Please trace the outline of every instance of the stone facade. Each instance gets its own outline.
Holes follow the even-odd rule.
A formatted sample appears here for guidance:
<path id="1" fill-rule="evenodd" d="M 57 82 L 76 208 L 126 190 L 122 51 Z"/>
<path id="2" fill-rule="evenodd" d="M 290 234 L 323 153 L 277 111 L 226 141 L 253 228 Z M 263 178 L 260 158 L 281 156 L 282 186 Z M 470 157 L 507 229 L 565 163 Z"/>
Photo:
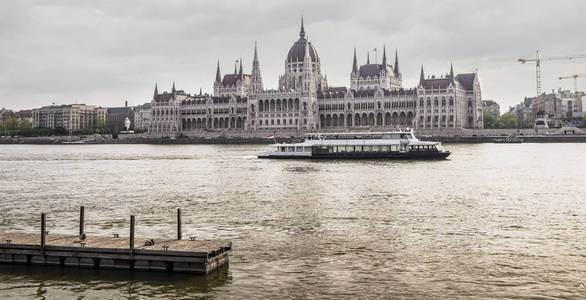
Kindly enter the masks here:
<path id="1" fill-rule="evenodd" d="M 133 109 L 134 113 L 134 130 L 139 131 L 147 131 L 150 123 L 151 117 L 151 110 L 152 106 L 151 103 L 146 103 L 146 104 L 134 107 Z"/>
<path id="2" fill-rule="evenodd" d="M 196 136 L 260 136 L 272 133 L 298 136 L 310 131 L 389 130 L 411 127 L 421 131 L 483 128 L 481 91 L 477 73 L 454 74 L 453 68 L 444 76 L 437 78 L 433 76 L 426 78 L 422 67 L 418 86 L 407 89 L 402 87 L 403 76 L 399 69 L 398 57 L 396 52 L 394 65 L 388 64 L 385 48 L 381 64 L 371 64 L 368 57 L 366 65 L 358 66 L 355 49 L 349 87 L 329 87 L 326 75 L 321 74 L 321 62 L 315 47 L 306 37 L 302 20 L 299 38 L 291 47 L 285 61 L 285 73 L 279 77 L 277 90 L 265 90 L 263 85 L 257 48 L 255 44 L 251 74 L 244 74 L 241 58 L 238 70 L 235 65 L 234 73 L 221 75 L 219 61 L 216 71 L 213 95 L 192 95 L 176 90 L 174 84 L 171 92 L 159 93 L 156 85 L 151 105 L 151 121 L 148 127 L 150 136 L 160 137 L 181 135 Z"/>
<path id="3" fill-rule="evenodd" d="M 41 127 L 54 129 L 59 128 L 63 128 L 69 131 L 78 131 L 82 129 L 96 129 L 100 122 L 105 122 L 106 116 L 106 108 L 98 107 L 82 104 L 73 104 L 71 105 L 47 106 L 32 110 L 32 126 L 36 128 Z"/>
<path id="4" fill-rule="evenodd" d="M 558 89 L 556 96 L 562 100 L 561 105 L 562 116 L 568 118 L 580 117 L 581 114 L 578 114 L 583 111 L 582 98 L 585 96 L 583 91 L 572 92 L 568 90 L 564 90 Z"/>

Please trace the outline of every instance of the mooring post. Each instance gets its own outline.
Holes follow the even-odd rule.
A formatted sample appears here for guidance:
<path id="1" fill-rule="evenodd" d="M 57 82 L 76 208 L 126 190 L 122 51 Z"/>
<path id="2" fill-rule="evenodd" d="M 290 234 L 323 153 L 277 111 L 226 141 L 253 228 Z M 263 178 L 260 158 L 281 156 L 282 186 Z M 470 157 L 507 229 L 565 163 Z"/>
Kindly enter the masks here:
<path id="1" fill-rule="evenodd" d="M 41 213 L 41 252 L 44 252 L 44 250 L 46 242 L 46 215 L 45 213 Z"/>
<path id="2" fill-rule="evenodd" d="M 181 209 L 177 209 L 177 239 L 180 240 L 182 239 L 181 224 Z"/>
<path id="3" fill-rule="evenodd" d="M 134 247 L 134 242 L 135 224 L 135 216 L 133 215 L 131 215 L 130 222 L 130 233 L 129 244 L 130 248 L 129 253 L 132 258 Z"/>
<path id="4" fill-rule="evenodd" d="M 80 206 L 80 216 L 79 233 L 80 237 L 83 236 L 84 232 L 84 218 L 85 208 L 84 206 Z"/>

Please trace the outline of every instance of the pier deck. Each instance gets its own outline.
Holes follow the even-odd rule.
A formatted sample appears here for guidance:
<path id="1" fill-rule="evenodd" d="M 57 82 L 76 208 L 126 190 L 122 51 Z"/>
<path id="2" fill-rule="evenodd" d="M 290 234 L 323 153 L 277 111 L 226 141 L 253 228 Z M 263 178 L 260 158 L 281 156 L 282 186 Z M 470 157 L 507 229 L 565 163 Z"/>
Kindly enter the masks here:
<path id="1" fill-rule="evenodd" d="M 213 271 L 223 264 L 228 263 L 231 246 L 231 242 L 200 240 L 188 239 L 190 240 L 148 238 L 136 238 L 131 242 L 130 238 L 87 236 L 82 241 L 79 236 L 71 235 L 47 234 L 43 242 L 41 234 L 13 233 L 0 233 L 0 263 L 13 263 L 98 268 L 120 269 L 154 271 L 167 271 L 206 274 Z M 151 245 L 146 241 L 155 243 Z"/>

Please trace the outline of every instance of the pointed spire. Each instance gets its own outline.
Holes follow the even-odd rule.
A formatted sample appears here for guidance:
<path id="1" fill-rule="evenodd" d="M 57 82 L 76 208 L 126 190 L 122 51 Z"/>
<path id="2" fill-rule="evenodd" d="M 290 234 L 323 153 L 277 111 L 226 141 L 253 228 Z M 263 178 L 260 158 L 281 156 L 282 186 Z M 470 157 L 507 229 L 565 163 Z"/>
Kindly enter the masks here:
<path id="1" fill-rule="evenodd" d="M 236 76 L 237 72 L 237 65 L 238 61 L 236 61 L 234 65 L 234 73 Z"/>
<path id="2" fill-rule="evenodd" d="M 175 83 L 176 82 L 173 82 L 172 91 L 172 93 L 175 93 L 176 92 Z"/>
<path id="3" fill-rule="evenodd" d="M 382 63 L 383 69 L 387 70 L 386 69 L 387 64 L 386 53 L 386 47 L 387 46 L 383 45 L 383 54 Z"/>
<path id="4" fill-rule="evenodd" d="M 199 94 L 201 97 L 202 93 L 202 89 L 200 86 Z"/>
<path id="5" fill-rule="evenodd" d="M 261 76 L 260 67 L 260 63 L 258 59 L 257 48 L 257 43 L 255 40 L 254 57 L 252 65 L 251 74 L 252 88 L 254 92 L 258 92 L 263 90 L 262 78 Z"/>
<path id="6" fill-rule="evenodd" d="M 302 13 L 301 20 L 301 25 L 300 34 L 300 38 L 304 39 L 305 37 L 305 33 L 303 19 L 303 15 Z"/>
<path id="7" fill-rule="evenodd" d="M 221 75 L 219 63 L 219 59 L 217 65 L 216 80 L 215 78 L 216 82 L 220 82 L 221 80 Z"/>
<path id="8" fill-rule="evenodd" d="M 354 52 L 353 63 L 352 71 L 353 73 L 357 73 L 358 72 L 357 59 L 356 52 L 356 48 L 354 48 Z"/>
<path id="9" fill-rule="evenodd" d="M 367 52 L 367 60 L 366 64 L 370 64 L 369 56 L 369 52 Z"/>
<path id="10" fill-rule="evenodd" d="M 454 78 L 455 80 L 454 76 L 453 65 L 451 62 L 450 73 L 450 80 L 453 84 L 454 82 Z"/>
<path id="11" fill-rule="evenodd" d="M 397 48 L 396 50 L 395 56 L 395 60 L 394 71 L 396 76 L 399 76 L 400 72 L 399 68 L 398 53 Z"/>
<path id="12" fill-rule="evenodd" d="M 421 65 L 420 81 L 420 86 L 423 85 L 425 79 L 424 74 L 423 65 Z"/>
<path id="13" fill-rule="evenodd" d="M 258 62 L 257 47 L 257 43 L 255 40 L 255 45 L 254 52 L 253 65 L 254 63 L 254 62 Z"/>
<path id="14" fill-rule="evenodd" d="M 158 91 L 157 82 L 155 85 L 154 96 L 155 99 L 158 95 Z"/>
<path id="15" fill-rule="evenodd" d="M 242 60 L 240 57 L 240 61 L 239 74 L 238 74 L 240 78 L 243 78 L 243 69 Z"/>

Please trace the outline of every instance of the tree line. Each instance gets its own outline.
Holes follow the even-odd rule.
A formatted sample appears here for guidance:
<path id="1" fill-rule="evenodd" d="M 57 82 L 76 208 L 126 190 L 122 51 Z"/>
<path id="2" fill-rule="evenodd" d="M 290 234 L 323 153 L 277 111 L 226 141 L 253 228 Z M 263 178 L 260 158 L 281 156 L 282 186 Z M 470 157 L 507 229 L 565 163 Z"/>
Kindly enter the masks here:
<path id="1" fill-rule="evenodd" d="M 41 136 L 54 136 L 69 135 L 70 133 L 67 129 L 62 127 L 53 128 L 45 128 L 41 127 L 37 128 L 33 128 L 31 122 L 27 120 L 21 120 L 14 118 L 7 118 L 4 122 L 0 123 L 0 136 L 22 136 L 26 137 Z M 71 132 L 72 135 L 103 134 L 109 134 L 113 132 L 112 128 L 107 127 L 103 121 L 99 121 L 96 128 L 83 128 L 80 130 Z"/>
<path id="2" fill-rule="evenodd" d="M 499 128 L 499 129 L 522 128 L 533 128 L 533 124 L 529 121 L 520 122 L 520 121 L 517 115 L 511 112 L 509 112 L 499 116 L 495 116 L 491 114 L 484 110 L 483 114 L 484 128 L 491 129 L 495 129 Z"/>

